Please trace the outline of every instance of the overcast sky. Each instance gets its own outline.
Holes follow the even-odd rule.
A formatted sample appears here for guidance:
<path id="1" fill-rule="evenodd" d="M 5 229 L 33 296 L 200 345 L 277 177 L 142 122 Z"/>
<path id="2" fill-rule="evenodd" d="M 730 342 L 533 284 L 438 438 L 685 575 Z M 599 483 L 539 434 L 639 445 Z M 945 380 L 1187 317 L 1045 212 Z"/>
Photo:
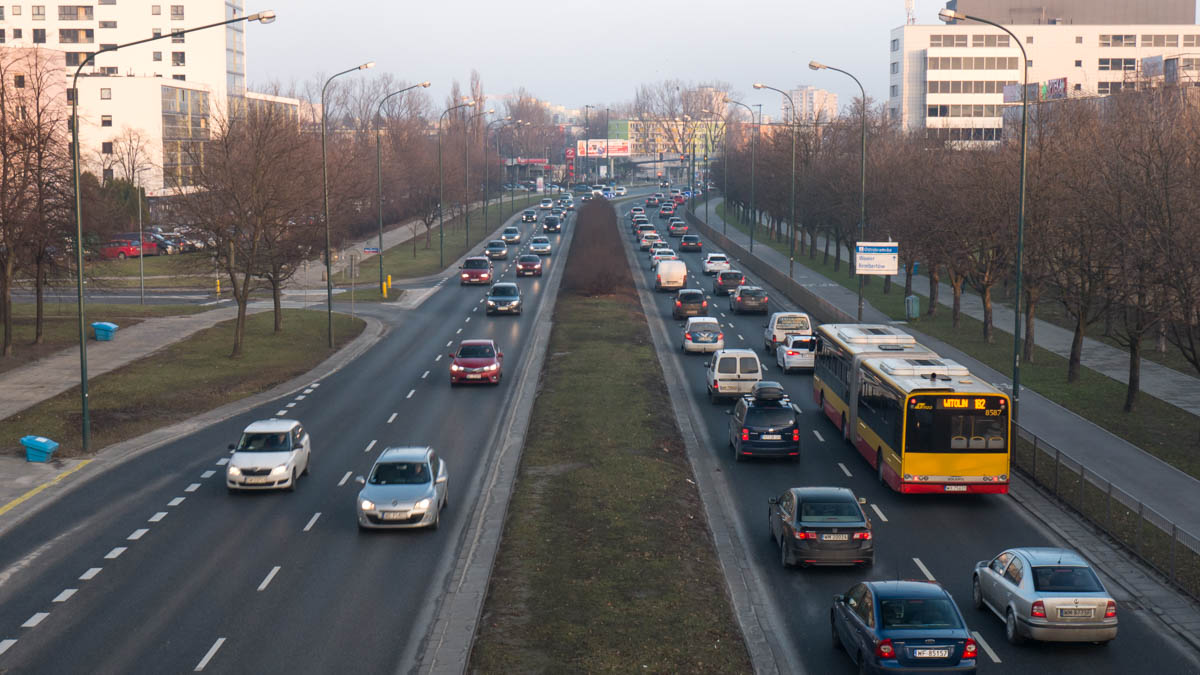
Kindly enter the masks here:
<path id="1" fill-rule="evenodd" d="M 804 83 L 836 92 L 843 108 L 859 93 L 852 80 L 836 72 L 808 70 L 807 63 L 814 59 L 855 73 L 875 101 L 887 98 L 890 30 L 905 23 L 905 0 L 600 0 L 340 0 L 249 0 L 246 11 L 273 8 L 279 14 L 275 24 L 247 26 L 247 64 L 250 87 L 274 81 L 286 87 L 374 60 L 377 68 L 407 82 L 433 81 L 429 94 L 440 104 L 454 79 L 466 86 L 472 69 L 478 70 L 487 94 L 509 93 L 522 86 L 541 99 L 571 107 L 599 103 L 620 104 L 631 100 L 638 85 L 672 78 L 695 83 L 716 80 L 728 82 L 747 104 L 762 103 L 765 115 L 779 116 L 781 100 L 777 94 L 752 90 L 755 80 L 785 90 Z M 916 0 L 917 24 L 934 24 L 943 0 Z"/>

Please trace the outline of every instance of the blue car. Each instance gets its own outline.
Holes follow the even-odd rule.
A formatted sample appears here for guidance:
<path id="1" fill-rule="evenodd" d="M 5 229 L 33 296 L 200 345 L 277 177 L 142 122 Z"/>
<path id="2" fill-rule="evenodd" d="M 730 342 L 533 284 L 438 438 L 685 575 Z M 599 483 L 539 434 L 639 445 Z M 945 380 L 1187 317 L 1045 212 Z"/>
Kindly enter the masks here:
<path id="1" fill-rule="evenodd" d="M 977 647 L 956 604 L 950 594 L 936 582 L 908 581 L 875 581 L 856 584 L 847 593 L 834 596 L 830 617 L 833 646 L 843 648 L 863 673 L 919 672 L 924 673 L 976 673 Z"/>

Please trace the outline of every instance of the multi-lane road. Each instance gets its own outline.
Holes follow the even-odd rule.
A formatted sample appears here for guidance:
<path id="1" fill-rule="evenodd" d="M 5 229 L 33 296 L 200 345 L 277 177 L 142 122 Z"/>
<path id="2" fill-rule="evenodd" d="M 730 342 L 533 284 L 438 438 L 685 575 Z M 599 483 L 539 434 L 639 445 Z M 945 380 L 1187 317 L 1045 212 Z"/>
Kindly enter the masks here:
<path id="1" fill-rule="evenodd" d="M 487 287 L 460 287 L 452 274 L 414 310 L 358 306 L 389 324 L 389 332 L 377 345 L 341 370 L 293 394 L 187 436 L 112 469 L 54 503 L 0 537 L 0 672 L 76 673 L 253 672 L 385 672 L 413 664 L 477 503 L 482 480 L 495 450 L 494 434 L 508 418 L 515 381 L 529 359 L 528 340 L 552 283 L 557 285 L 572 227 L 550 236 L 555 247 L 542 277 L 520 278 L 525 304 L 523 315 L 486 317 L 482 302 Z M 437 531 L 358 532 L 355 513 L 356 475 L 365 474 L 384 446 L 409 444 L 434 446 L 451 469 L 450 502 Z M 312 436 L 313 469 L 293 493 L 228 494 L 223 483 L 227 448 L 250 421 L 277 416 L 300 420 Z M 505 381 L 497 387 L 449 387 L 447 352 L 463 338 L 492 337 L 505 353 Z M 541 225 L 514 223 L 522 228 L 523 239 L 496 268 L 499 279 L 514 280 L 514 260 Z"/>

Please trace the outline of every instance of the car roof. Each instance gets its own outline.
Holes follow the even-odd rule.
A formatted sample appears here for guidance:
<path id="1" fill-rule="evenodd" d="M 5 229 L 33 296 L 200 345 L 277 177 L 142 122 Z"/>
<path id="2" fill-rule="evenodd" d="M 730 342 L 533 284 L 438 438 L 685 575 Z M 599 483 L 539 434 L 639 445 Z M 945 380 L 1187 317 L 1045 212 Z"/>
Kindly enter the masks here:
<path id="1" fill-rule="evenodd" d="M 857 502 L 855 495 L 850 489 L 842 487 L 817 487 L 803 487 L 791 488 L 791 492 L 800 500 L 824 500 L 843 499 Z"/>
<path id="2" fill-rule="evenodd" d="M 300 423 L 296 420 L 292 420 L 275 418 L 256 421 L 250 424 L 244 429 L 244 433 L 275 433 L 289 431 L 294 427 Z"/>
<path id="3" fill-rule="evenodd" d="M 498 245 L 507 248 L 507 244 L 501 240 L 494 239 L 488 242 L 488 246 Z"/>
<path id="4" fill-rule="evenodd" d="M 420 447 L 414 446 L 412 447 L 389 447 L 384 449 L 377 460 L 377 463 L 381 462 L 404 461 L 424 461 L 433 449 L 427 446 Z"/>
<path id="5" fill-rule="evenodd" d="M 484 256 L 470 256 L 465 259 L 464 262 L 473 260 L 478 261 L 482 261 L 490 263 L 490 259 Z"/>
<path id="6" fill-rule="evenodd" d="M 716 355 L 733 356 L 755 356 L 757 359 L 757 355 L 752 349 L 738 348 L 730 348 L 726 349 L 722 349 L 715 352 Z"/>
<path id="7" fill-rule="evenodd" d="M 505 228 L 505 231 L 515 230 L 519 232 L 520 227 L 510 225 Z"/>
<path id="8" fill-rule="evenodd" d="M 491 288 L 494 290 L 500 288 L 510 288 L 519 289 L 518 284 L 511 282 L 499 282 L 492 285 Z"/>
<path id="9" fill-rule="evenodd" d="M 494 346 L 494 340 L 489 338 L 478 338 L 476 339 L 465 339 L 460 342 L 460 346 L 477 345 L 483 345 Z"/>
<path id="10" fill-rule="evenodd" d="M 1046 565 L 1090 566 L 1086 560 L 1077 553 L 1069 549 L 1053 547 L 1023 547 L 1010 550 L 1021 553 L 1033 566 Z"/>
<path id="11" fill-rule="evenodd" d="M 930 581 L 904 580 L 894 580 L 890 581 L 869 581 L 865 583 L 874 590 L 877 597 L 882 598 L 928 598 L 945 597 L 949 594 L 940 584 Z"/>

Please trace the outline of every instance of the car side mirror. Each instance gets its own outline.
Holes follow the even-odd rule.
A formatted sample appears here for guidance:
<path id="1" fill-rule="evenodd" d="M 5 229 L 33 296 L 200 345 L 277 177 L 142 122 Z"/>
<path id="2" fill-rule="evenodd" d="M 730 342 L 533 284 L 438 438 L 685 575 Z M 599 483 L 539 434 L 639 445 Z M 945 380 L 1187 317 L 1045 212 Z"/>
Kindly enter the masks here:
<path id="1" fill-rule="evenodd" d="M 841 594 L 835 594 L 833 597 L 835 603 L 841 603 L 845 601 L 845 596 Z"/>
<path id="2" fill-rule="evenodd" d="M 733 414 L 733 410 L 731 409 L 726 409 L 724 412 L 724 414 L 728 415 L 732 415 Z"/>
<path id="3" fill-rule="evenodd" d="M 365 477 L 361 475 L 355 477 L 355 482 L 361 485 L 365 485 L 366 481 L 365 482 Z"/>
<path id="4" fill-rule="evenodd" d="M 497 352 L 498 358 L 503 358 L 503 352 L 499 352 L 499 351 Z"/>
<path id="5" fill-rule="evenodd" d="M 448 482 L 448 477 L 444 474 L 437 476 L 435 482 L 438 484 L 444 484 Z"/>
<path id="6" fill-rule="evenodd" d="M 767 501 L 769 505 L 774 505 L 778 503 L 778 499 L 775 497 L 769 497 Z"/>
<path id="7" fill-rule="evenodd" d="M 305 448 L 303 443 L 295 443 L 293 447 L 297 450 L 301 450 Z"/>
<path id="8" fill-rule="evenodd" d="M 865 505 L 867 504 L 867 500 L 863 497 L 859 497 L 857 500 L 859 505 Z"/>
<path id="9" fill-rule="evenodd" d="M 447 355 L 448 357 L 453 358 L 455 357 L 455 353 L 454 352 L 451 352 L 447 353 Z"/>

